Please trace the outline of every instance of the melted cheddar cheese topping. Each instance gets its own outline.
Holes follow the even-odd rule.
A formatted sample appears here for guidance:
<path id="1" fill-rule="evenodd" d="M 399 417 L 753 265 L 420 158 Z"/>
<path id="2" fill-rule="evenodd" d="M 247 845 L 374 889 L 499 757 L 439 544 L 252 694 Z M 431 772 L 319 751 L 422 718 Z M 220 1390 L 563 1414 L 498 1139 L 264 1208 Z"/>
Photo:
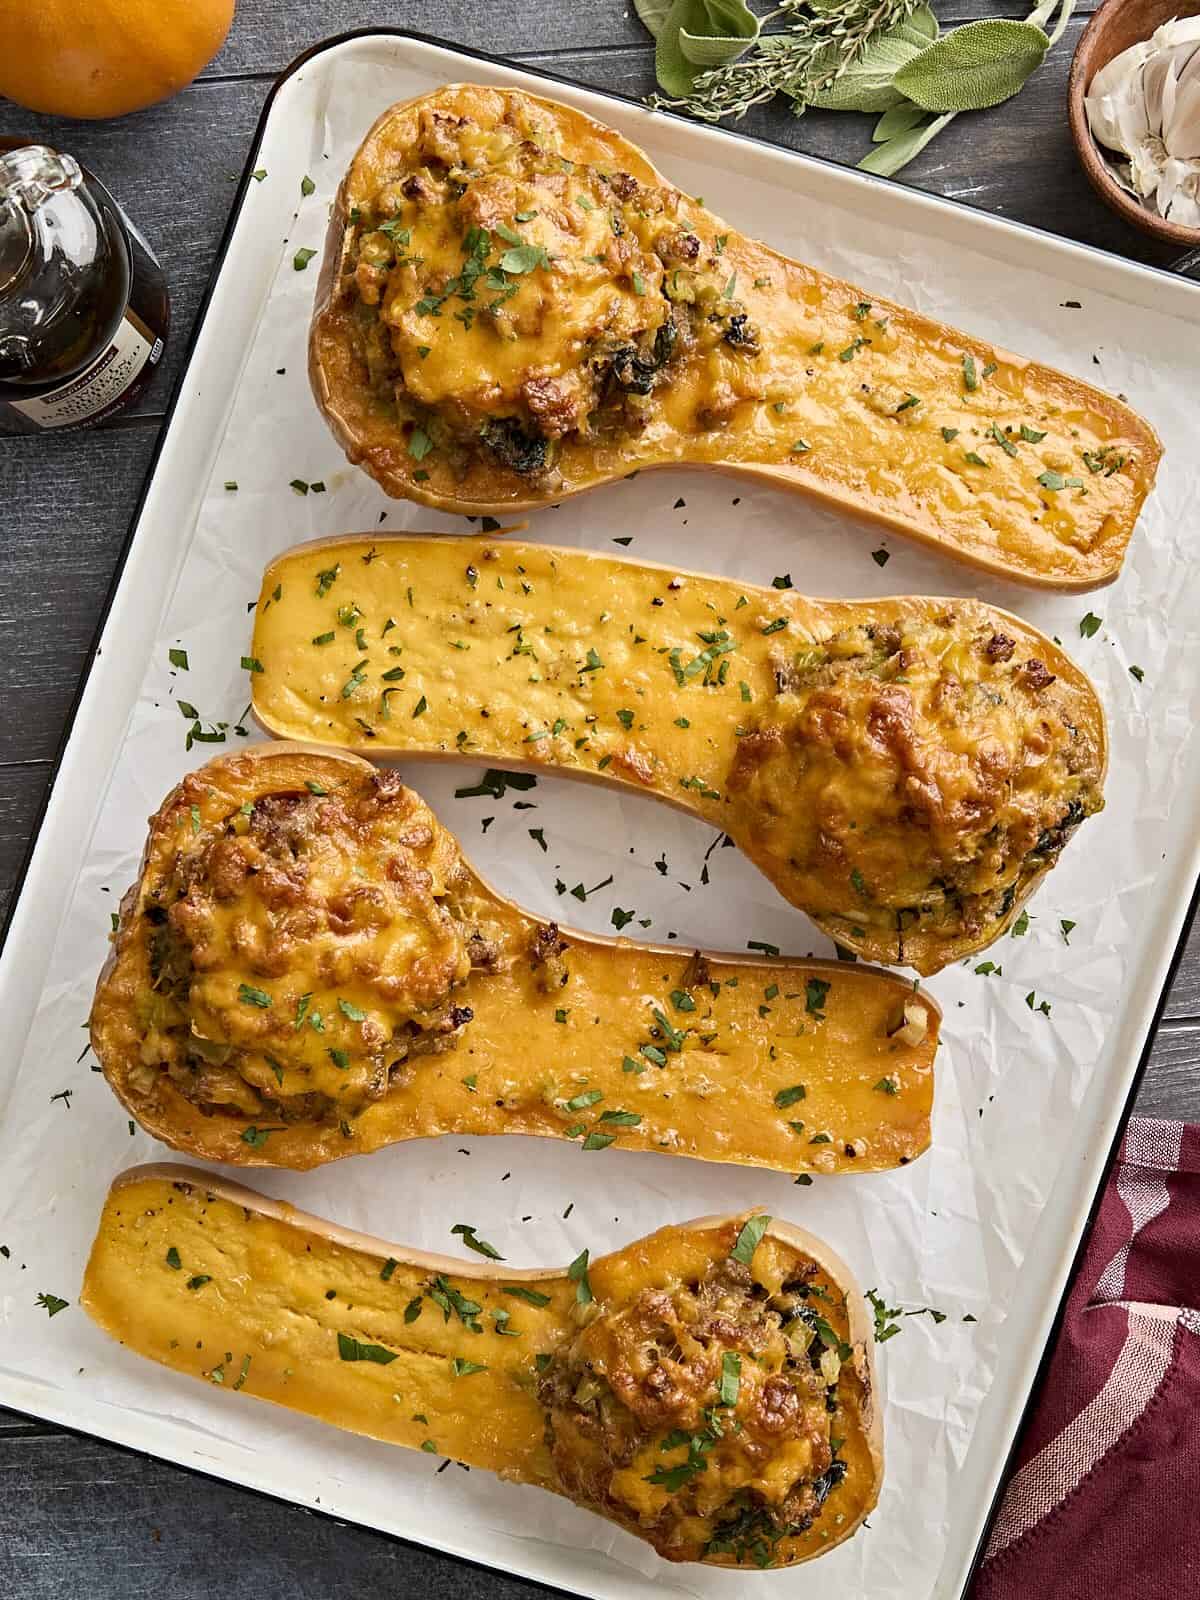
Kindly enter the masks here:
<path id="1" fill-rule="evenodd" d="M 380 773 L 354 788 L 267 794 L 206 818 L 190 800 L 182 807 L 180 846 L 145 885 L 139 914 L 147 943 L 146 988 L 137 1001 L 143 1066 L 134 1083 L 148 1094 L 162 1071 L 198 1106 L 295 1117 L 356 1116 L 422 1053 L 451 1045 L 472 1014 L 453 999 L 471 970 L 467 934 L 448 897 L 465 876 L 455 841 L 394 773 Z"/>
<path id="2" fill-rule="evenodd" d="M 753 1251 L 749 1263 L 729 1255 L 708 1260 L 696 1274 L 642 1289 L 622 1304 L 603 1303 L 597 1316 L 558 1354 L 542 1376 L 538 1393 L 547 1408 L 552 1457 L 561 1482 L 571 1496 L 638 1531 L 669 1559 L 694 1560 L 715 1555 L 769 1567 L 797 1536 L 829 1537 L 839 1510 L 839 1488 L 851 1467 L 840 1454 L 846 1437 L 843 1366 L 851 1360 L 845 1298 L 811 1266 L 797 1266 L 772 1285 L 755 1274 Z"/>
<path id="3" fill-rule="evenodd" d="M 660 178 L 635 147 L 568 109 L 517 92 L 455 86 L 391 110 L 367 136 L 342 189 L 346 228 L 313 324 L 311 356 L 318 397 L 350 453 L 391 492 L 460 510 L 543 504 L 639 467 L 684 462 L 752 466 L 997 569 L 1036 579 L 1086 587 L 1115 574 L 1160 455 L 1155 433 L 1122 403 L 1086 385 L 812 270 L 744 237 Z"/>
<path id="4" fill-rule="evenodd" d="M 515 542 L 401 538 L 336 540 L 283 555 L 266 572 L 254 635 L 256 713 L 275 734 L 409 756 L 460 753 L 486 762 L 554 767 L 615 782 L 690 808 L 728 833 L 786 895 L 842 943 L 867 956 L 931 971 L 989 942 L 1003 931 L 1081 821 L 1101 808 L 1106 745 L 1102 711 L 1089 681 L 1052 642 L 1015 618 L 975 601 L 912 598 L 829 603 L 651 565 Z M 340 690 L 356 661 L 361 678 L 348 698 Z M 349 599 L 356 628 L 335 620 Z"/>

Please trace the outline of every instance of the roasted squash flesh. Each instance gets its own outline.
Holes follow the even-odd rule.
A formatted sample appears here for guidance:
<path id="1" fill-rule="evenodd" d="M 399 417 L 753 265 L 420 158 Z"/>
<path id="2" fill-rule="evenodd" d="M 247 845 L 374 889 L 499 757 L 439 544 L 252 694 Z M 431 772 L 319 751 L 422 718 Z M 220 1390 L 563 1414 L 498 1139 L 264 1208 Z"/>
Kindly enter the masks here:
<path id="1" fill-rule="evenodd" d="M 867 957 L 932 971 L 989 943 L 1005 930 L 1081 821 L 1101 808 L 1107 744 L 1102 710 L 1090 682 L 1057 646 L 1015 617 L 975 601 L 913 598 L 838 603 L 591 553 L 499 540 L 394 537 L 337 539 L 288 551 L 267 568 L 254 627 L 252 694 L 257 718 L 275 735 L 364 748 L 373 755 L 454 756 L 490 764 L 539 766 L 603 780 L 675 803 L 725 830 L 785 895 L 837 941 Z"/>
<path id="2" fill-rule="evenodd" d="M 859 1291 L 847 1268 L 817 1240 L 793 1227 L 746 1214 L 666 1228 L 609 1256 L 562 1271 L 523 1271 L 429 1256 L 342 1229 L 186 1166 L 159 1166 L 124 1173 L 110 1190 L 86 1272 L 81 1303 L 104 1331 L 143 1356 L 218 1387 L 231 1405 L 265 1399 L 356 1433 L 477 1466 L 568 1497 L 645 1538 L 667 1559 L 757 1568 L 793 1564 L 823 1553 L 853 1533 L 877 1500 L 883 1464 L 870 1332 Z"/>
<path id="3" fill-rule="evenodd" d="M 476 876 L 451 836 L 395 773 L 378 771 L 356 756 L 278 744 L 215 760 L 183 781 L 153 819 L 139 881 L 127 894 L 91 1012 L 91 1041 L 108 1080 L 133 1117 L 172 1147 L 218 1162 L 305 1168 L 409 1138 L 443 1134 L 527 1133 L 568 1139 L 595 1153 L 613 1145 L 793 1171 L 870 1171 L 903 1165 L 927 1148 L 939 1014 L 932 1000 L 886 972 L 838 963 L 741 959 L 562 932 L 500 897 Z"/>
<path id="4" fill-rule="evenodd" d="M 1114 578 L 1161 455 L 1155 431 L 1122 402 L 1074 379 L 815 271 L 744 236 L 663 180 L 634 145 L 574 110 L 521 92 L 455 84 L 387 111 L 370 130 L 343 183 L 330 227 L 310 342 L 310 371 L 317 400 L 344 448 L 391 494 L 466 513 L 541 506 L 643 467 L 684 463 L 747 471 L 871 517 L 985 567 L 1033 582 L 1085 588 Z"/>

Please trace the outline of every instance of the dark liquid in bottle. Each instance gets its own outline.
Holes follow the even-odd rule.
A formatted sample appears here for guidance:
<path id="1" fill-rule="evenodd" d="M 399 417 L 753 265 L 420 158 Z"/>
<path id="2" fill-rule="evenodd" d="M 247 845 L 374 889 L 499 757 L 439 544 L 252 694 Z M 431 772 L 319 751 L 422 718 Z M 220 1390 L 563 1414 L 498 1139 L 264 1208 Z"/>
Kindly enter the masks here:
<path id="1" fill-rule="evenodd" d="M 102 184 L 73 161 L 41 146 L 0 151 L 0 428 L 18 432 L 80 428 L 100 422 L 132 401 L 150 380 L 161 357 L 169 324 L 169 302 L 163 274 L 151 251 Z"/>

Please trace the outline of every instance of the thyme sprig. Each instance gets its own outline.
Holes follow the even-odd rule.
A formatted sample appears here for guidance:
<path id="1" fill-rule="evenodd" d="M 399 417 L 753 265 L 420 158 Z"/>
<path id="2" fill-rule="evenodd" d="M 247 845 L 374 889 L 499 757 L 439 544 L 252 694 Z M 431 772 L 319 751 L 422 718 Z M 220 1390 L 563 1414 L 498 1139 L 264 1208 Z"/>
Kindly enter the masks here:
<path id="1" fill-rule="evenodd" d="M 656 104 L 685 110 L 699 119 L 714 122 L 730 117 L 740 119 L 752 108 L 784 93 L 793 103 L 794 114 L 801 115 L 811 98 L 828 88 L 851 67 L 878 38 L 911 16 L 920 0 L 782 0 L 778 7 L 763 18 L 763 25 L 786 18 L 788 29 L 760 36 L 755 48 L 744 57 L 700 74 L 690 95 L 682 100 L 656 99 Z"/>

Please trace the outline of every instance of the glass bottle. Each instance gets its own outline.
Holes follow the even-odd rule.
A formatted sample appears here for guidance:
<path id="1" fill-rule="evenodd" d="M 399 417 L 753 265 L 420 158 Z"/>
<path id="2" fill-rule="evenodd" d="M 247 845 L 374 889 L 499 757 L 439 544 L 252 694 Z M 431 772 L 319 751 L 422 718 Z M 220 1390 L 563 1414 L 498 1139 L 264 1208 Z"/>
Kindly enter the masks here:
<path id="1" fill-rule="evenodd" d="M 36 144 L 0 149 L 0 428 L 13 432 L 82 428 L 102 421 L 131 401 L 149 381 L 162 355 L 169 324 L 169 301 L 163 273 L 152 252 L 102 184 L 70 156 Z"/>

